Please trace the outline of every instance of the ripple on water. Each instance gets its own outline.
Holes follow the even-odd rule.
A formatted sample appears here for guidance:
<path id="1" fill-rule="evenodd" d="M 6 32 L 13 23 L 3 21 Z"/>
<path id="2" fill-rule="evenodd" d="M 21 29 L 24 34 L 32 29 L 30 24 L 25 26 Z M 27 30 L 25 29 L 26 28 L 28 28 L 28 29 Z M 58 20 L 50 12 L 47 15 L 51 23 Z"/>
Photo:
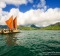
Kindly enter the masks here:
<path id="1" fill-rule="evenodd" d="M 4 55 L 4 56 L 42 56 L 46 54 L 44 52 L 52 52 L 55 51 L 55 52 L 60 52 L 60 31 L 55 31 L 55 30 L 52 30 L 50 31 L 50 30 L 33 30 L 33 31 L 22 31 L 21 33 L 18 33 L 14 35 L 11 34 L 11 35 L 3 35 L 4 36 L 0 35 L 0 39 L 2 39 L 2 40 L 0 40 L 0 45 L 3 45 L 3 46 L 0 46 L 0 55 Z M 8 44 L 11 45 L 11 43 L 14 43 L 12 44 L 13 46 L 8 46 Z M 13 44 L 14 44 L 14 45 Z M 14 46 L 15 45 L 15 46 Z M 11 54 L 11 55 L 10 55 Z"/>

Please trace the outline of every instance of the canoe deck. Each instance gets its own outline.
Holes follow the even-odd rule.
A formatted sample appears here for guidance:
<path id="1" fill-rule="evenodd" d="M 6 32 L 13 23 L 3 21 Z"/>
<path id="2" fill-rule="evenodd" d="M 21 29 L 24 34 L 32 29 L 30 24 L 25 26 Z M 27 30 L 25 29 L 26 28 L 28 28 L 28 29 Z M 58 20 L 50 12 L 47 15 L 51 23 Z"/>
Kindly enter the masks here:
<path id="1" fill-rule="evenodd" d="M 4 34 L 15 33 L 19 33 L 21 31 L 17 29 L 18 30 L 0 30 L 0 34 Z"/>

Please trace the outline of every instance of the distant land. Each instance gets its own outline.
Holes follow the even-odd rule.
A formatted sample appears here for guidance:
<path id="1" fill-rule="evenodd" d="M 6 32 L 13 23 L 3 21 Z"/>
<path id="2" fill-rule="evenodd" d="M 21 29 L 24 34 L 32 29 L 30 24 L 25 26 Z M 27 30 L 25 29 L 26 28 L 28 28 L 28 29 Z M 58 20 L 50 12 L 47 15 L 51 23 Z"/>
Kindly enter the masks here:
<path id="1" fill-rule="evenodd" d="M 32 24 L 32 25 L 28 27 L 29 26 L 18 26 L 18 29 L 23 30 L 60 30 L 60 22 L 53 24 L 46 27 L 36 27 L 36 26 Z M 8 28 L 6 25 L 0 25 L 0 29 L 3 29 L 6 28 L 4 29 Z"/>
<path id="2" fill-rule="evenodd" d="M 41 28 L 41 30 L 60 30 L 60 22 L 53 24 L 46 27 Z"/>
<path id="3" fill-rule="evenodd" d="M 29 26 L 31 27 L 23 26 L 19 26 L 18 28 L 22 30 L 60 30 L 60 22 L 53 24 L 46 27 L 37 27 L 34 25 Z"/>

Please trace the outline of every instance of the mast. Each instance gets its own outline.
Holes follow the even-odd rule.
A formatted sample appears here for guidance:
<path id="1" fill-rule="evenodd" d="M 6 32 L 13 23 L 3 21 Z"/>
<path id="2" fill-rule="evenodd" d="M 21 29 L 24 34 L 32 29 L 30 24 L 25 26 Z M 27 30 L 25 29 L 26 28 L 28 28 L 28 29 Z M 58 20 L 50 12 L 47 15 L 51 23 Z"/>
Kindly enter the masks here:
<path id="1" fill-rule="evenodd" d="M 11 16 L 6 22 L 6 23 L 10 30 L 11 29 L 12 31 L 13 27 L 13 16 Z"/>
<path id="2" fill-rule="evenodd" d="M 17 29 L 17 17 L 15 17 L 13 21 L 13 25 L 14 29 Z"/>

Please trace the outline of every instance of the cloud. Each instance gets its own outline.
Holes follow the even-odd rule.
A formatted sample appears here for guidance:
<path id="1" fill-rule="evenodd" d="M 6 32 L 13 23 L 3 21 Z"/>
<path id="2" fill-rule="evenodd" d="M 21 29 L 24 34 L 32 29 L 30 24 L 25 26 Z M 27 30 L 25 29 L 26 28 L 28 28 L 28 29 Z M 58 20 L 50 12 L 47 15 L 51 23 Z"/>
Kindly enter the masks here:
<path id="1" fill-rule="evenodd" d="M 15 1 L 11 0 L 0 0 L 0 2 L 4 2 L 4 3 L 16 5 L 27 4 L 28 2 L 32 3 L 34 1 L 32 0 L 13 0 Z"/>
<path id="2" fill-rule="evenodd" d="M 9 11 L 11 12 L 5 12 L 4 16 L 2 12 L 2 14 L 1 16 L 0 14 L 2 21 L 1 19 L 0 24 L 3 24 L 3 21 L 7 21 L 5 20 L 9 19 L 9 18 L 12 14 L 15 18 L 17 16 L 18 25 L 29 25 L 33 24 L 40 27 L 43 26 L 43 27 L 47 26 L 51 24 L 53 24 L 57 22 L 60 22 L 60 8 L 56 8 L 54 9 L 50 8 L 46 11 L 45 12 L 39 9 L 35 10 L 32 9 L 24 13 L 23 14 L 20 10 L 19 12 L 19 9 L 13 8 Z M 1 11 L 3 12 L 5 11 Z"/>
<path id="3" fill-rule="evenodd" d="M 31 3 L 33 3 L 33 0 L 27 0 Z"/>
<path id="4" fill-rule="evenodd" d="M 33 24 L 37 26 L 42 27 L 43 25 L 43 27 L 47 26 L 51 24 L 53 24 L 57 22 L 60 22 L 60 8 L 53 8 L 55 9 L 51 8 L 50 8 L 46 10 L 47 7 L 46 4 L 45 0 L 41 0 L 41 3 L 39 3 L 40 8 L 35 10 L 31 9 L 28 11 L 24 13 L 18 10 L 20 9 L 16 8 L 12 8 L 10 11 L 10 12 L 3 11 L 3 10 L 1 9 L 6 7 L 6 2 L 8 4 L 12 4 L 17 5 L 26 4 L 28 2 L 32 3 L 34 1 L 32 0 L 27 0 L 29 1 L 25 0 L 13 0 L 15 1 L 11 0 L 7 1 L 9 0 L 0 0 L 1 5 L 0 6 L 0 26 L 2 23 L 2 25 L 6 24 L 5 21 L 9 19 L 13 14 L 14 17 L 13 18 L 17 16 L 18 25 L 29 25 Z M 13 1 L 13 2 L 12 3 L 12 1 Z M 44 9 L 41 9 L 42 8 Z M 45 10 L 47 11 L 44 11 Z"/>
<path id="5" fill-rule="evenodd" d="M 0 8 L 5 8 L 6 6 L 7 5 L 3 2 L 0 2 Z"/>
<path id="6" fill-rule="evenodd" d="M 45 0 L 40 0 L 41 2 L 41 6 L 44 7 L 46 3 Z"/>
<path id="7" fill-rule="evenodd" d="M 45 0 L 40 0 L 40 3 L 38 3 L 37 8 L 39 8 L 45 10 L 47 9 L 46 2 Z"/>
<path id="8" fill-rule="evenodd" d="M 5 25 L 6 24 L 5 21 L 8 17 L 6 16 L 10 13 L 5 11 L 4 12 L 1 8 L 0 13 L 0 25 Z"/>
<path id="9" fill-rule="evenodd" d="M 22 17 L 18 17 L 21 19 L 23 23 L 23 25 L 30 24 L 34 24 L 40 26 L 47 26 L 51 24 L 53 24 L 57 22 L 60 22 L 60 9 L 58 8 L 56 8 L 54 9 L 51 8 L 49 9 L 45 12 L 39 9 L 35 10 L 31 9 L 31 10 L 24 13 L 22 13 Z M 21 14 L 20 13 L 20 15 L 21 15 Z M 21 22 L 20 23 L 21 25 Z"/>

